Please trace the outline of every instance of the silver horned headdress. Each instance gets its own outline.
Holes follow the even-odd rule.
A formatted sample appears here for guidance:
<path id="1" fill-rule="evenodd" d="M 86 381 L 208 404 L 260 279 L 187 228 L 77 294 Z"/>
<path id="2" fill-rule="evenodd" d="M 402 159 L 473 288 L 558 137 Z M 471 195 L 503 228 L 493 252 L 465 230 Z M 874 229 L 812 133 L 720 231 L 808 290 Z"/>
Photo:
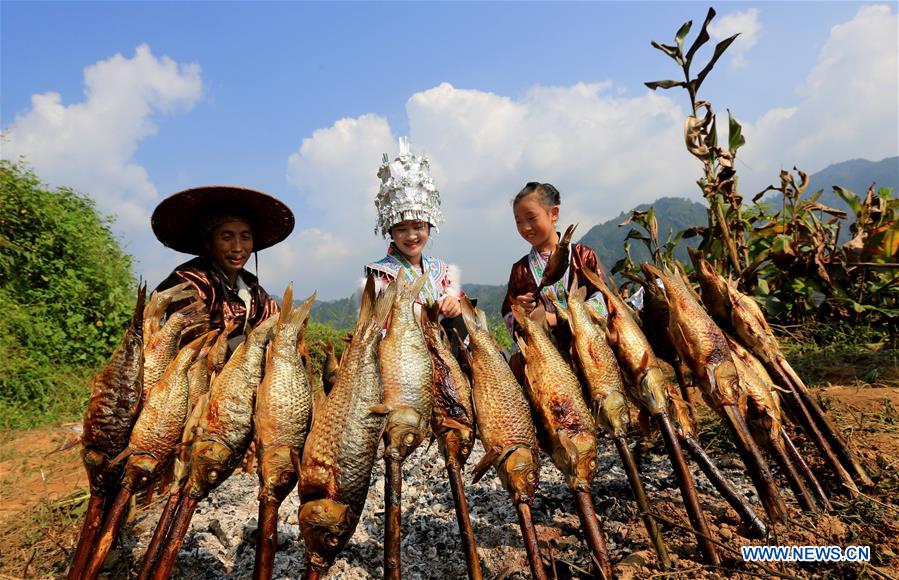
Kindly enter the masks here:
<path id="1" fill-rule="evenodd" d="M 377 175 L 382 181 L 375 201 L 378 217 L 378 221 L 374 231 L 386 238 L 391 227 L 405 220 L 419 220 L 427 222 L 438 232 L 437 224 L 443 221 L 439 193 L 431 180 L 429 161 L 424 155 L 416 156 L 411 153 L 408 138 L 402 137 L 399 141 L 399 156 L 391 163 L 385 153 Z"/>

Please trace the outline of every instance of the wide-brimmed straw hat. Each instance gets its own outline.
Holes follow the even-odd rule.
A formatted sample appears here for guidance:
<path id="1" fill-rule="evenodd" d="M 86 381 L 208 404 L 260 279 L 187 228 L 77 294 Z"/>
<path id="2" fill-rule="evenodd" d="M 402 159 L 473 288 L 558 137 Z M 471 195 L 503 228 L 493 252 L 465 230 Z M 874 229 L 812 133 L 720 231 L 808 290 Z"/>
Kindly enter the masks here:
<path id="1" fill-rule="evenodd" d="M 203 186 L 189 189 L 176 193 L 165 199 L 156 207 L 151 218 L 152 231 L 164 245 L 180 252 L 197 255 L 205 253 L 203 225 L 209 217 L 217 215 L 240 217 L 247 220 L 253 231 L 253 249 L 257 251 L 270 247 L 284 240 L 293 230 L 295 221 L 292 211 L 280 200 L 263 192 L 241 187 L 229 186 Z"/>

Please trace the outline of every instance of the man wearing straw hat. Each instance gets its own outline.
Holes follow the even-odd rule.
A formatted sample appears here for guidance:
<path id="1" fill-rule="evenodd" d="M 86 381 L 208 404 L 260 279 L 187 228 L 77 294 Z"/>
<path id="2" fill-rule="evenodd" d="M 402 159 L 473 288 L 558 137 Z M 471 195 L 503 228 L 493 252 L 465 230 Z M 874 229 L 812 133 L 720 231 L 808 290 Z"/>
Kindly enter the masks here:
<path id="1" fill-rule="evenodd" d="M 251 254 L 279 243 L 290 234 L 294 226 L 294 215 L 283 202 L 265 193 L 246 188 L 229 186 L 205 186 L 184 190 L 165 199 L 154 210 L 151 221 L 154 234 L 166 246 L 178 251 L 198 256 L 177 267 L 156 289 L 163 290 L 184 282 L 192 283 L 208 310 L 211 328 L 224 328 L 230 323 L 238 323 L 228 340 L 232 350 L 243 340 L 248 330 L 278 311 L 278 305 L 259 284 L 257 277 L 243 269 Z M 169 314 L 184 305 L 176 303 L 168 307 Z"/>

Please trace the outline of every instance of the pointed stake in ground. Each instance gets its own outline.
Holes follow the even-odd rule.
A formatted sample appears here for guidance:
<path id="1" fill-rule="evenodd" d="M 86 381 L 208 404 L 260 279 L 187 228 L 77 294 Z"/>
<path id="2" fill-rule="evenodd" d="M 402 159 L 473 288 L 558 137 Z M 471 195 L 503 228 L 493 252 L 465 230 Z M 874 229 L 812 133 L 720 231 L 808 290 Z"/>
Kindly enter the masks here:
<path id="1" fill-rule="evenodd" d="M 811 409 L 814 404 L 810 397 L 803 397 L 800 390 L 779 367 L 766 365 L 775 381 L 780 386 L 787 389 L 784 398 L 792 414 L 807 435 L 814 443 L 819 450 L 825 462 L 851 493 L 853 495 L 858 494 L 858 489 L 850 475 L 836 455 L 828 440 L 832 440 L 832 436 L 826 439 L 820 428 L 820 416 L 818 422 L 813 418 Z"/>
<path id="2" fill-rule="evenodd" d="M 540 555 L 536 532 L 533 523 L 530 510 L 530 506 L 524 502 L 520 502 L 516 506 L 517 511 L 528 560 L 532 575 L 535 580 L 548 580 Z"/>
<path id="3" fill-rule="evenodd" d="M 168 535 L 171 524 L 177 510 L 181 497 L 180 493 L 171 493 L 158 522 L 152 538 L 143 558 L 137 580 L 148 580 L 153 570 L 163 544 Z"/>
<path id="4" fill-rule="evenodd" d="M 483 576 L 477 552 L 477 547 L 471 523 L 468 505 L 464 490 L 463 480 L 459 468 L 447 463 L 447 470 L 461 537 L 469 580 L 481 580 Z"/>
<path id="5" fill-rule="evenodd" d="M 624 437 L 620 436 L 612 438 L 621 458 L 637 504 L 642 516 L 645 527 L 658 557 L 662 569 L 667 570 L 673 567 L 657 523 L 650 513 L 649 502 L 635 461 Z"/>
<path id="6" fill-rule="evenodd" d="M 752 537 L 761 538 L 767 535 L 767 527 L 755 512 L 743 496 L 737 491 L 726 477 L 718 468 L 697 441 L 691 435 L 686 435 L 682 440 L 690 455 L 722 497 L 738 514 L 745 528 L 752 533 Z"/>
<path id="7" fill-rule="evenodd" d="M 253 580 L 270 580 L 272 576 L 277 540 L 278 512 L 280 504 L 275 497 L 263 497 L 259 502 L 257 541 L 257 545 L 253 575 Z"/>
<path id="8" fill-rule="evenodd" d="M 668 417 L 665 413 L 659 413 L 654 417 L 663 437 L 682 496 L 688 516 L 693 527 L 699 547 L 705 562 L 710 565 L 719 565 L 720 561 L 715 545 L 708 539 L 711 535 L 703 512 L 698 500 L 698 497 L 692 475 L 687 466 L 673 428 Z"/>
<path id="9" fill-rule="evenodd" d="M 815 513 L 819 511 L 817 506 L 794 464 L 779 440 L 774 439 L 769 442 L 771 452 L 773 457 L 786 477 L 797 500 L 800 506 L 803 510 Z"/>
<path id="10" fill-rule="evenodd" d="M 401 503 L 402 481 L 402 460 L 385 456 L 385 536 L 384 543 L 385 547 L 384 578 L 392 580 L 400 580 L 401 576 Z"/>
<path id="11" fill-rule="evenodd" d="M 158 565 L 152 576 L 152 580 L 169 580 L 179 552 L 190 525 L 191 520 L 199 501 L 189 495 L 184 495 L 180 502 L 170 528 L 164 551 L 158 561 Z"/>
<path id="12" fill-rule="evenodd" d="M 725 422 L 731 432 L 732 438 L 755 486 L 770 522 L 775 525 L 785 523 L 788 519 L 786 506 L 775 483 L 771 473 L 751 435 L 742 415 L 734 405 L 723 405 L 722 410 L 725 417 Z"/>
<path id="13" fill-rule="evenodd" d="M 606 540 L 600 527 L 593 502 L 591 492 L 584 490 L 573 490 L 577 506 L 577 511 L 586 540 L 592 555 L 597 577 L 606 580 L 612 580 L 612 566 L 609 556 Z"/>
<path id="14" fill-rule="evenodd" d="M 790 365 L 786 359 L 782 359 L 779 365 L 795 387 L 796 391 L 805 404 L 809 412 L 832 447 L 840 457 L 844 466 L 856 474 L 859 482 L 866 487 L 873 487 L 874 484 L 861 462 L 823 410 L 809 392 L 806 386 Z M 855 488 L 852 492 L 858 492 Z"/>
<path id="15" fill-rule="evenodd" d="M 111 505 L 96 542 L 92 547 L 93 551 L 81 577 L 84 580 L 93 580 L 97 578 L 109 552 L 117 536 L 121 525 L 127 512 L 132 495 L 132 491 L 126 487 L 122 487 Z"/>
<path id="16" fill-rule="evenodd" d="M 104 519 L 105 512 L 104 508 L 105 498 L 101 496 L 92 494 L 90 497 L 80 537 L 67 578 L 67 580 L 78 580 L 82 575 L 85 567 L 91 554 L 101 525 Z"/>
<path id="17" fill-rule="evenodd" d="M 320 580 L 321 576 L 321 570 L 312 563 L 311 562 L 307 562 L 303 578 L 306 580 Z"/>
<path id="18" fill-rule="evenodd" d="M 833 507 L 829 500 L 816 476 L 813 473 L 805 460 L 796 447 L 786 430 L 782 426 L 781 431 L 781 435 L 785 449 L 795 464 L 808 482 L 815 497 L 819 504 L 825 511 L 829 512 L 833 511 Z"/>

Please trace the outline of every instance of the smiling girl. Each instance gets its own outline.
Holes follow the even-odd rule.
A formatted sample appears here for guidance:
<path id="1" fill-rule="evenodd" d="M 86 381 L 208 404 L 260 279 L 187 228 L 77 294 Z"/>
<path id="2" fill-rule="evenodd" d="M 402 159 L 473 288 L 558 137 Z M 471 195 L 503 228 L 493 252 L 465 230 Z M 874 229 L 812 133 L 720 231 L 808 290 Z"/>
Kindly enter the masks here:
<path id="1" fill-rule="evenodd" d="M 550 183 L 528 182 L 513 200 L 513 212 L 518 233 L 531 245 L 530 252 L 512 266 L 505 299 L 500 310 L 510 333 L 513 337 L 518 328 L 511 313 L 512 304 L 519 304 L 532 319 L 544 315 L 556 339 L 561 352 L 568 353 L 571 337 L 567 324 L 559 325 L 550 297 L 564 300 L 564 293 L 568 290 L 572 274 L 576 276 L 578 286 L 585 286 L 587 290 L 587 305 L 605 317 L 607 312 L 601 294 L 579 272 L 585 267 L 595 272 L 599 267 L 599 262 L 593 249 L 578 243 L 570 244 L 569 267 L 561 280 L 551 286 L 545 287 L 537 296 L 537 290 L 549 257 L 559 244 L 560 235 L 556 228 L 561 204 L 559 191 Z M 521 381 L 521 355 L 517 351 L 509 362 Z M 538 312 L 538 303 L 544 307 Z"/>
<path id="2" fill-rule="evenodd" d="M 382 183 L 375 203 L 378 214 L 378 222 L 374 232 L 392 238 L 386 256 L 380 260 L 365 265 L 364 274 L 375 276 L 378 292 L 399 276 L 405 276 L 410 282 L 427 272 L 428 278 L 416 301 L 416 310 L 420 313 L 420 306 L 428 302 L 438 302 L 443 318 L 455 318 L 461 315 L 459 270 L 436 257 L 424 253 L 432 231 L 438 231 L 437 224 L 443 220 L 439 195 L 430 176 L 428 158 L 411 154 L 408 141 L 403 138 L 400 142 L 400 155 L 392 162 L 388 163 L 386 154 L 378 173 Z"/>

